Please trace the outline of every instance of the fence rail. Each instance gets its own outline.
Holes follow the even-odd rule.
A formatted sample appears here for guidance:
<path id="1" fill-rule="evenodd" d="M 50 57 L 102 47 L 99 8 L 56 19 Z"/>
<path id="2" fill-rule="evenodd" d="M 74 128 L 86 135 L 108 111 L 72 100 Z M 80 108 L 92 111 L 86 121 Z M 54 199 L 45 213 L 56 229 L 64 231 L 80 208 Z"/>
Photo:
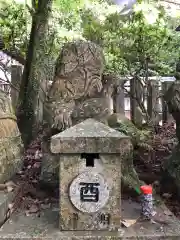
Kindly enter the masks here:
<path id="1" fill-rule="evenodd" d="M 139 80 L 130 79 L 124 84 L 123 88 L 119 87 L 115 92 L 113 99 L 113 111 L 116 113 L 123 113 L 134 122 L 137 124 L 141 124 L 147 120 L 147 115 L 152 119 L 157 119 L 154 121 L 164 123 L 168 121 L 172 120 L 172 116 L 168 113 L 168 108 L 163 98 L 163 93 L 165 92 L 175 79 L 174 78 L 150 77 L 145 85 L 143 79 Z M 0 82 L 0 88 L 11 96 L 13 107 L 16 109 L 18 95 L 18 91 L 10 87 L 9 83 Z M 22 67 L 20 66 L 12 65 L 11 83 L 18 88 L 19 88 L 20 83 L 22 75 Z M 43 103 L 39 97 L 40 104 L 39 104 L 40 110 L 38 111 L 42 113 L 43 109 Z M 123 81 L 128 78 L 122 78 Z M 42 114 L 39 114 L 42 119 Z"/>
<path id="2" fill-rule="evenodd" d="M 148 120 L 153 122 L 155 124 L 161 122 L 165 123 L 166 122 L 172 121 L 172 117 L 168 110 L 167 105 L 163 98 L 164 93 L 165 93 L 175 79 L 173 78 L 162 78 L 163 82 L 158 79 L 153 78 L 148 80 L 145 85 L 140 80 L 132 79 L 124 86 L 123 91 L 120 91 L 114 98 L 116 102 L 114 104 L 114 112 L 118 113 L 119 112 L 124 114 L 135 123 L 139 125 Z"/>

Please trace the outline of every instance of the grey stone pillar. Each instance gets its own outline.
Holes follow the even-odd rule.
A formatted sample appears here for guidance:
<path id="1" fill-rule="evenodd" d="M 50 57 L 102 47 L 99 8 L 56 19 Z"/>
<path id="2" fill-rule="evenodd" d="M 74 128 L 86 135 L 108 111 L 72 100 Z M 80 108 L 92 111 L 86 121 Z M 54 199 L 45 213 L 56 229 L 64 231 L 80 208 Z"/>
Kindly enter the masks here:
<path id="1" fill-rule="evenodd" d="M 121 133 L 93 119 L 88 119 L 52 137 L 51 142 L 51 151 L 55 154 L 59 154 L 60 164 L 59 178 L 60 200 L 60 230 L 120 230 L 121 208 L 121 159 L 130 152 L 132 147 L 130 139 Z"/>

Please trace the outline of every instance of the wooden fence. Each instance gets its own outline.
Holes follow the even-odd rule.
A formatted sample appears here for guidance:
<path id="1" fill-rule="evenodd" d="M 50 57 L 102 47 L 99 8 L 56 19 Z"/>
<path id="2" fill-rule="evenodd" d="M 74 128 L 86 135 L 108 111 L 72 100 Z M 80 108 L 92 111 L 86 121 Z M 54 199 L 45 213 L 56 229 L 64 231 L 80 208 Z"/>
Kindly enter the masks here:
<path id="1" fill-rule="evenodd" d="M 140 126 L 144 122 L 151 121 L 155 124 L 160 123 L 160 124 L 168 122 L 174 120 L 169 112 L 167 105 L 163 98 L 164 94 L 172 83 L 172 79 L 169 81 L 161 81 L 155 78 L 152 78 L 145 84 L 138 80 L 133 79 L 129 80 L 114 98 L 114 112 L 124 114 L 135 123 Z"/>
<path id="2" fill-rule="evenodd" d="M 132 79 L 125 83 L 123 87 L 119 87 L 117 92 L 117 88 L 113 97 L 113 111 L 116 113 L 120 113 L 124 114 L 135 123 L 139 125 L 140 124 L 147 120 L 147 115 L 152 119 L 156 119 L 156 121 L 165 123 L 166 122 L 172 120 L 172 118 L 168 111 L 167 105 L 163 99 L 163 94 L 168 88 L 173 81 L 161 81 L 155 77 L 154 78 L 150 78 L 146 84 L 143 84 L 142 81 Z M 12 88 L 8 83 L 0 82 L 0 88 L 7 92 L 11 97 L 12 103 L 15 110 L 17 105 L 18 91 L 22 75 L 22 66 L 13 65 L 12 67 L 11 82 L 13 86 Z M 43 109 L 43 104 L 40 97 L 39 99 L 40 103 L 39 105 Z M 39 114 L 39 120 L 41 123 L 43 114 Z M 42 113 L 42 109 L 38 111 Z"/>

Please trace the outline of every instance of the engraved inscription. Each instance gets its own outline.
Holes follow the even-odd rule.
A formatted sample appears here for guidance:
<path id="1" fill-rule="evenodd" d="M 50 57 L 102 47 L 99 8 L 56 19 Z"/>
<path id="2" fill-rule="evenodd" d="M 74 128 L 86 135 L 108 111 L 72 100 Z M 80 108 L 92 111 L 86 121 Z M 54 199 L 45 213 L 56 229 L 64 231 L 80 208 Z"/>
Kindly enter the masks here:
<path id="1" fill-rule="evenodd" d="M 84 187 L 81 187 L 80 192 L 80 200 L 83 202 L 98 202 L 99 200 L 99 191 L 98 186 L 100 186 L 100 184 L 98 183 L 88 183 L 80 182 L 80 186 L 82 186 Z"/>

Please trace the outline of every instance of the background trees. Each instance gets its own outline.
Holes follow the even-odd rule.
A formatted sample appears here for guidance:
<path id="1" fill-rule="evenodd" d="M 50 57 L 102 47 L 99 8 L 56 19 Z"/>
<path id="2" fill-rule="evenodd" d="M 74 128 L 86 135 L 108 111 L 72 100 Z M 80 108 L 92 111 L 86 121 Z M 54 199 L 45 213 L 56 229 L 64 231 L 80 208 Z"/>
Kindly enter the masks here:
<path id="1" fill-rule="evenodd" d="M 136 82 L 141 76 L 146 85 L 148 76 L 169 75 L 174 75 L 176 70 L 176 63 L 179 58 L 179 43 L 180 35 L 173 30 L 179 23 L 178 16 L 169 16 L 167 11 L 156 1 L 152 1 L 149 4 L 144 1 L 138 1 L 131 14 L 124 14 L 121 5 L 114 5 L 106 1 L 100 1 L 96 0 L 92 1 L 76 0 L 67 1 L 65 0 L 58 0 L 52 3 L 48 0 L 44 1 L 35 1 L 24 3 L 20 3 L 12 0 L 1 1 L 0 20 L 0 26 L 1 30 L 0 43 L 1 50 L 14 58 L 24 65 L 24 70 L 19 97 L 19 125 L 24 136 L 27 135 L 25 128 L 22 127 L 27 120 L 29 126 L 30 116 L 37 116 L 38 103 L 37 99 L 40 91 L 46 92 L 47 81 L 52 80 L 55 60 L 59 53 L 61 47 L 64 42 L 77 38 L 87 39 L 96 42 L 102 46 L 106 59 L 106 73 L 121 75 L 136 78 Z M 33 119 L 30 126 L 34 123 Z"/>

